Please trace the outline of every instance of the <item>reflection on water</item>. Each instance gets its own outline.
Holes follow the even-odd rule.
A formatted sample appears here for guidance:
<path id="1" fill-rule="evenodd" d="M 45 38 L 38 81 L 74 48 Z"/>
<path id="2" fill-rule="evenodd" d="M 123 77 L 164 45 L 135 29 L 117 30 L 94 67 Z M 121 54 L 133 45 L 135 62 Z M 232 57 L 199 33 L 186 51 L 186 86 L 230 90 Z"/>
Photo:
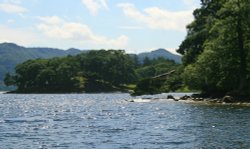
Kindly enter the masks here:
<path id="1" fill-rule="evenodd" d="M 189 104 L 165 100 L 156 100 L 153 102 L 126 102 L 133 97 L 126 94 L 62 94 L 58 95 L 54 94 L 50 95 L 12 95 L 0 94 L 0 143 L 2 147 L 7 148 L 108 148 L 172 148 L 250 148 L 250 139 L 249 135 L 250 129 L 250 107 L 244 107 L 220 106 Z M 168 95 L 166 94 L 153 96 L 158 99 Z"/>

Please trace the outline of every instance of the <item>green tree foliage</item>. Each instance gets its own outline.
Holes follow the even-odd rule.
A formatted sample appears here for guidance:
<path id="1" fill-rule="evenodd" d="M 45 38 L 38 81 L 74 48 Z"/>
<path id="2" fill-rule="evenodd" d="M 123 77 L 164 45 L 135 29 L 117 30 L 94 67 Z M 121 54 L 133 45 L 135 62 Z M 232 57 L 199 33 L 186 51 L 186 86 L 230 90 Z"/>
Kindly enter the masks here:
<path id="1" fill-rule="evenodd" d="M 195 89 L 201 90 L 205 93 L 212 94 L 219 94 L 223 95 L 228 93 L 233 94 L 239 96 L 249 96 L 250 71 L 249 70 L 250 66 L 249 55 L 250 45 L 249 47 L 250 37 L 250 0 L 232 0 L 228 1 L 220 1 L 221 7 L 214 12 L 216 17 L 212 18 L 213 20 L 210 25 L 203 27 L 208 33 L 204 41 L 201 45 L 202 53 L 198 55 L 193 55 L 193 58 L 197 60 L 186 67 L 183 76 L 186 84 Z M 216 1 L 208 1 L 208 5 L 212 5 L 216 4 Z M 194 42 L 190 42 L 190 47 L 194 46 L 197 44 Z M 196 49 L 191 49 L 191 51 Z"/>
<path id="2" fill-rule="evenodd" d="M 114 85 L 126 84 L 135 82 L 136 78 L 136 75 L 134 71 L 135 70 L 135 66 L 132 59 L 122 50 L 107 50 L 109 51 L 103 50 L 99 50 L 101 51 L 92 51 L 85 55 L 83 55 L 79 56 L 81 68 L 87 76 L 87 77 L 91 79 L 91 78 L 105 81 L 110 83 Z"/>
<path id="3" fill-rule="evenodd" d="M 176 91 L 178 89 L 183 85 L 181 75 L 180 75 L 183 70 L 180 64 L 178 64 L 171 60 L 167 60 L 163 58 L 159 57 L 161 58 L 150 60 L 145 60 L 146 64 L 143 64 L 143 66 L 136 69 L 137 74 L 140 79 L 137 84 L 134 95 L 151 94 L 156 94 L 164 92 Z M 175 70 L 175 73 L 170 75 L 167 77 L 154 78 L 152 77 L 157 76 Z"/>
<path id="4" fill-rule="evenodd" d="M 172 70 L 176 71 L 172 74 L 170 75 L 169 76 L 165 81 L 163 79 L 164 84 L 162 85 L 161 90 L 164 92 L 174 92 L 178 90 L 182 90 L 183 87 L 185 87 L 183 83 L 183 80 L 181 75 L 183 71 L 183 66 L 181 65 L 176 66 L 178 67 L 174 67 L 176 68 Z"/>
<path id="5" fill-rule="evenodd" d="M 106 91 L 112 88 L 115 88 L 123 84 L 127 84 L 136 81 L 135 66 L 132 59 L 125 52 L 121 50 L 102 50 L 98 51 L 92 51 L 88 53 L 82 54 L 75 56 L 70 56 L 62 58 L 42 59 L 30 60 L 16 66 L 16 75 L 14 76 L 7 74 L 5 80 L 6 85 L 15 85 L 18 87 L 17 92 L 68 92 L 91 91 L 102 91 L 102 89 Z"/>
<path id="6" fill-rule="evenodd" d="M 161 81 L 157 79 L 145 78 L 147 79 L 143 79 L 137 83 L 137 84 L 134 95 L 152 94 L 157 94 L 163 92 L 161 89 L 162 86 L 165 80 L 163 81 Z"/>
<path id="7" fill-rule="evenodd" d="M 185 66 L 192 63 L 196 62 L 198 55 L 200 55 L 203 51 L 204 47 L 203 46 L 206 40 L 209 36 L 209 30 L 211 26 L 212 26 L 214 21 L 217 17 L 217 11 L 221 9 L 223 1 L 226 1 L 224 0 L 201 0 L 201 8 L 195 10 L 193 13 L 195 19 L 192 23 L 187 26 L 188 32 L 186 38 L 181 44 L 178 50 L 176 51 L 183 55 L 182 61 Z"/>
<path id="8" fill-rule="evenodd" d="M 146 66 L 150 65 L 151 63 L 151 59 L 150 61 L 149 57 L 145 57 L 143 60 L 143 65 Z"/>
<path id="9" fill-rule="evenodd" d="M 8 73 L 5 75 L 4 82 L 7 86 L 11 86 L 15 85 L 15 78 L 9 73 Z"/>
<path id="10" fill-rule="evenodd" d="M 172 60 L 169 60 L 161 57 L 157 59 L 149 60 L 146 56 L 145 60 L 146 64 L 144 62 L 141 67 L 137 68 L 136 71 L 137 74 L 140 79 L 144 79 L 158 75 L 174 70 L 181 65 L 179 64 L 178 64 Z"/>

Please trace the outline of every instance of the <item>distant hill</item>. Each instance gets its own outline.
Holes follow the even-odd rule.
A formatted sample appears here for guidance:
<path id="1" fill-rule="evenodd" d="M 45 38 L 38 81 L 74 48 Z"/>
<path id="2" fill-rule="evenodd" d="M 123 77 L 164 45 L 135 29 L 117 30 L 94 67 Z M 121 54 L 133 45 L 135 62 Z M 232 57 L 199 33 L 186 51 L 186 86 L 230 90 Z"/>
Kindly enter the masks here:
<path id="1" fill-rule="evenodd" d="M 162 58 L 173 60 L 177 63 L 181 63 L 181 56 L 179 55 L 174 54 L 170 52 L 165 49 L 156 49 L 158 50 L 153 50 L 155 51 L 141 53 L 137 55 L 138 57 L 139 62 L 143 62 L 143 60 L 147 57 L 152 60 L 152 59 L 156 59 L 160 57 L 164 57 Z"/>
<path id="2" fill-rule="evenodd" d="M 6 73 L 9 72 L 13 72 L 16 65 L 30 59 L 44 58 L 61 57 L 69 55 L 76 55 L 83 52 L 83 51 L 76 49 L 71 49 L 65 50 L 50 48 L 28 48 L 17 45 L 13 43 L 4 43 L 0 44 L 0 90 L 8 89 L 4 86 L 2 79 L 3 80 Z"/>
<path id="3" fill-rule="evenodd" d="M 33 59 L 42 58 L 63 57 L 69 55 L 76 55 L 84 52 L 88 52 L 90 50 L 86 50 L 82 51 L 78 49 L 73 48 L 66 50 L 51 48 L 28 48 L 14 44 L 15 43 L 4 43 L 0 44 L 0 90 L 6 90 L 10 89 L 6 87 L 3 82 L 4 77 L 7 72 L 14 72 L 14 70 L 16 65 L 28 60 Z M 138 57 L 139 62 L 143 62 L 146 56 L 150 59 L 161 57 L 168 59 L 171 59 L 178 63 L 181 63 L 181 56 L 173 54 L 168 51 L 164 49 L 160 49 L 150 52 L 142 53 L 137 55 Z"/>

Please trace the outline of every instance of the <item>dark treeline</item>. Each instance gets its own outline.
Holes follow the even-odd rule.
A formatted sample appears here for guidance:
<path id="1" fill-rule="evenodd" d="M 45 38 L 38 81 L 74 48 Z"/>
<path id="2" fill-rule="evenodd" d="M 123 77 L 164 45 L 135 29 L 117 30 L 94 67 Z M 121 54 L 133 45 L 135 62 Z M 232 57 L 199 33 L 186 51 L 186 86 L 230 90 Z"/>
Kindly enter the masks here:
<path id="1" fill-rule="evenodd" d="M 93 51 L 75 56 L 70 56 L 61 58 L 43 59 L 29 60 L 16 66 L 16 74 L 14 75 L 7 74 L 5 78 L 5 84 L 17 86 L 17 90 L 14 92 L 27 93 L 44 93 L 77 92 L 95 92 L 118 91 L 125 91 L 132 88 L 126 87 L 130 84 L 135 84 L 139 81 L 165 72 L 174 69 L 174 67 L 179 65 L 173 61 L 162 58 L 150 60 L 146 57 L 143 63 L 139 63 L 136 55 L 131 56 L 120 50 L 101 50 L 97 51 Z"/>
<path id="2" fill-rule="evenodd" d="M 201 90 L 204 95 L 208 95 L 221 96 L 228 95 L 246 98 L 250 97 L 250 58 L 249 54 L 250 46 L 250 0 L 201 0 L 202 4 L 201 8 L 194 11 L 194 16 L 195 20 L 187 27 L 188 31 L 187 37 L 182 43 L 177 51 L 183 55 L 183 64 L 185 67 L 183 75 L 184 83 L 192 89 Z"/>
<path id="3" fill-rule="evenodd" d="M 134 95 L 151 94 L 156 94 L 166 92 L 174 92 L 178 90 L 181 91 L 185 91 L 185 86 L 182 79 L 181 74 L 183 72 L 183 68 L 181 64 L 177 64 L 173 61 L 168 60 L 161 58 L 159 58 L 155 60 L 150 60 L 146 57 L 144 60 L 144 66 L 137 69 L 136 70 L 137 73 L 140 79 L 139 80 L 134 91 Z M 168 76 L 159 77 L 155 78 L 155 76 L 161 75 L 172 71 L 174 71 L 174 73 Z"/>

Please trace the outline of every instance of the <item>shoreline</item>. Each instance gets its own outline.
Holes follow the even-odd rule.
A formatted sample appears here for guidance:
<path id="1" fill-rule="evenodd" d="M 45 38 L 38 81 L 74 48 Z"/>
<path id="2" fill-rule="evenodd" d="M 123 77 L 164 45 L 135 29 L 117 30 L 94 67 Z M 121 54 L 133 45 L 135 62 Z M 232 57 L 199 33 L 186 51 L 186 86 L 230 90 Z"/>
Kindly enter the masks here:
<path id="1" fill-rule="evenodd" d="M 212 105 L 216 105 L 220 106 L 220 105 L 235 106 L 249 106 L 250 108 L 250 102 L 234 102 L 230 103 L 222 102 L 209 101 L 209 99 L 205 99 L 201 101 L 189 100 L 178 100 L 178 102 L 181 102 L 189 104 L 197 104 Z"/>
<path id="2" fill-rule="evenodd" d="M 8 93 L 8 91 L 0 91 L 0 94 L 4 94 Z"/>
<path id="3" fill-rule="evenodd" d="M 217 98 L 201 97 L 201 95 L 199 94 L 188 95 L 178 96 L 174 96 L 174 93 L 170 93 L 166 96 L 168 97 L 153 98 L 155 97 L 143 97 L 138 96 L 138 98 L 127 100 L 129 102 L 146 102 L 163 101 L 180 102 L 190 104 L 195 104 L 214 105 L 219 105 L 238 106 L 249 106 L 250 108 L 250 101 L 242 100 L 237 100 L 230 96 L 219 97 Z"/>
<path id="4" fill-rule="evenodd" d="M 200 103 L 204 104 L 219 105 L 231 105 L 246 106 L 250 106 L 250 102 L 249 101 L 239 100 L 238 100 L 231 96 L 227 96 L 215 98 L 203 97 L 202 98 L 200 94 L 193 94 L 192 96 L 188 96 L 186 95 L 178 98 L 171 96 L 173 95 L 168 95 L 167 99 L 171 99 L 175 101 L 178 101 L 188 103 Z"/>
<path id="5" fill-rule="evenodd" d="M 217 106 L 243 106 L 250 107 L 250 102 L 236 102 L 232 103 L 220 102 L 215 102 L 204 99 L 204 100 L 197 101 L 189 99 L 185 100 L 178 100 L 177 98 L 175 99 L 159 98 L 153 99 L 155 98 L 149 99 L 151 98 L 137 98 L 133 99 L 125 100 L 128 102 L 142 103 L 157 102 L 155 101 L 165 102 L 163 101 L 178 102 L 188 104 L 206 105 Z"/>

